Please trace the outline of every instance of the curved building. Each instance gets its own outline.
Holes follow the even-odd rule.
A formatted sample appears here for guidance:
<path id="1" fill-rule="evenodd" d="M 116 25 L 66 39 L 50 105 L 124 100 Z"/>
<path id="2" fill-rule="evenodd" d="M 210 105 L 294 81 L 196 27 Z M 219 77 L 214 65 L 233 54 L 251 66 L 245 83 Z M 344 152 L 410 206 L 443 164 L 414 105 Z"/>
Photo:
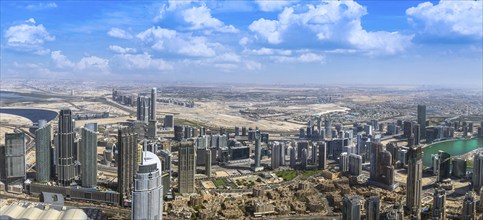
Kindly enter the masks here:
<path id="1" fill-rule="evenodd" d="M 132 194 L 132 204 L 131 219 L 162 219 L 163 199 L 162 201 L 163 190 L 161 172 L 161 161 L 154 153 L 147 151 L 143 151 L 142 156 L 142 161 L 136 174 L 134 180 L 134 190 Z"/>

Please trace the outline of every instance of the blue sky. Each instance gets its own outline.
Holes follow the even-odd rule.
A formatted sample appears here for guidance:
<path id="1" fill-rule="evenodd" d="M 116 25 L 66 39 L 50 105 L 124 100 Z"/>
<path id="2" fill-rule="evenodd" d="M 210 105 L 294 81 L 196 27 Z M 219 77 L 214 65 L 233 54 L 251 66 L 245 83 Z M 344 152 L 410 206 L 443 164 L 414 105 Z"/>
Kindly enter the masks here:
<path id="1" fill-rule="evenodd" d="M 477 1 L 249 1 L 224 1 L 86 1 L 1 1 L 1 78 L 47 78 L 51 77 L 108 80 L 134 79 L 138 80 L 264 83 L 366 84 L 468 85 L 481 88 L 483 69 L 483 17 L 483 1 Z"/>

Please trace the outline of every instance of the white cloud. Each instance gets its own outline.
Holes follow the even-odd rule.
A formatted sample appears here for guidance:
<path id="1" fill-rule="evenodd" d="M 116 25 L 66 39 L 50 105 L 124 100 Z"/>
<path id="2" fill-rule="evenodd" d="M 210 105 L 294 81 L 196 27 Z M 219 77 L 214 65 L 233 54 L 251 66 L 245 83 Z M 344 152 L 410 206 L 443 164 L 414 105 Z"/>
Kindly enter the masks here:
<path id="1" fill-rule="evenodd" d="M 244 37 L 239 40 L 239 44 L 242 46 L 246 46 L 248 44 L 249 40 L 247 37 Z"/>
<path id="2" fill-rule="evenodd" d="M 115 56 L 114 58 L 115 62 L 119 64 L 119 66 L 125 67 L 130 70 L 135 69 L 141 69 L 148 70 L 146 69 L 163 70 L 168 70 L 173 68 L 172 65 L 162 59 L 158 59 L 152 58 L 151 54 L 146 53 L 142 53 L 144 54 L 120 54 Z"/>
<path id="3" fill-rule="evenodd" d="M 245 61 L 245 67 L 249 70 L 260 70 L 262 68 L 262 64 L 261 63 L 254 61 L 252 61 L 248 60 L 250 61 Z"/>
<path id="4" fill-rule="evenodd" d="M 107 33 L 109 36 L 117 38 L 126 39 L 131 39 L 134 37 L 131 34 L 122 29 L 118 28 L 111 28 Z"/>
<path id="5" fill-rule="evenodd" d="M 478 38 L 482 38 L 483 34 L 483 4 L 481 0 L 475 1 L 440 1 L 438 4 L 434 5 L 430 2 L 419 3 L 416 7 L 412 7 L 406 10 L 406 13 L 409 17 L 409 22 L 416 26 L 423 34 L 427 34 L 446 37 L 464 36 Z"/>
<path id="6" fill-rule="evenodd" d="M 34 4 L 30 4 L 24 7 L 29 10 L 42 10 L 47 9 L 56 8 L 58 7 L 56 3 L 55 2 L 51 2 L 47 3 L 39 2 L 41 3 Z"/>
<path id="7" fill-rule="evenodd" d="M 284 37 L 296 35 L 299 41 L 312 40 L 310 33 L 314 34 L 318 40 L 319 45 L 324 42 L 331 43 L 346 44 L 347 46 L 362 50 L 372 50 L 367 52 L 373 54 L 391 54 L 402 51 L 409 46 L 413 36 L 402 35 L 397 32 L 369 32 L 363 29 L 361 25 L 361 17 L 367 13 L 365 8 L 356 2 L 350 1 L 324 1 L 316 5 L 308 4 L 303 6 L 297 6 L 298 11 L 293 7 L 286 7 L 278 16 L 278 20 L 269 20 L 262 18 L 250 24 L 249 29 L 256 34 L 255 37 L 259 37 L 271 44 L 280 44 L 284 42 Z M 305 30 L 308 33 L 298 33 Z M 304 7 L 304 11 L 299 8 Z"/>
<path id="8" fill-rule="evenodd" d="M 120 54 L 129 53 L 135 53 L 136 51 L 136 49 L 134 48 L 130 48 L 126 47 L 126 48 L 116 45 L 109 45 L 109 49 L 114 52 L 117 53 L 122 53 Z"/>
<path id="9" fill-rule="evenodd" d="M 195 36 L 188 34 L 179 33 L 175 30 L 171 30 L 158 27 L 152 27 L 138 34 L 136 37 L 145 43 L 151 44 L 153 49 L 163 52 L 177 53 L 189 56 L 200 57 L 211 57 L 217 55 L 213 48 L 218 47 L 223 47 L 219 44 L 213 43 L 209 43 L 205 37 Z"/>
<path id="10" fill-rule="evenodd" d="M 221 21 L 219 19 L 215 18 L 211 15 L 211 10 L 203 4 L 202 6 L 198 7 L 193 7 L 182 11 L 182 15 L 184 19 L 187 23 L 192 24 L 191 29 L 197 30 L 204 29 L 212 29 L 219 32 L 230 33 L 235 33 L 240 31 L 231 25 L 226 25 Z"/>
<path id="11" fill-rule="evenodd" d="M 306 63 L 317 62 L 324 63 L 325 59 L 325 57 L 324 56 L 309 52 L 307 53 L 303 53 L 297 56 L 278 56 L 280 55 L 274 56 L 270 56 L 270 59 L 274 61 L 274 62 L 285 63 Z"/>
<path id="12" fill-rule="evenodd" d="M 27 20 L 27 24 L 23 24 L 12 26 L 7 29 L 5 33 L 5 37 L 7 41 L 8 46 L 22 50 L 41 50 L 44 43 L 55 40 L 55 37 L 48 33 L 48 32 L 42 24 L 35 25 L 35 19 L 31 18 Z"/>
<path id="13" fill-rule="evenodd" d="M 274 20 L 267 20 L 263 18 L 262 18 L 258 20 L 253 22 L 249 25 L 249 29 L 253 32 L 255 32 L 272 44 L 278 44 L 282 42 L 281 36 L 281 32 L 285 29 L 280 25 L 278 21 Z"/>
<path id="14" fill-rule="evenodd" d="M 217 61 L 232 62 L 240 62 L 241 60 L 240 56 L 234 53 L 225 53 L 220 55 L 215 58 Z"/>
<path id="15" fill-rule="evenodd" d="M 252 54 L 259 55 L 272 55 L 276 54 L 280 55 L 289 56 L 292 54 L 292 51 L 290 50 L 274 49 L 262 47 L 263 48 L 257 49 L 259 50 L 255 49 L 250 51 Z"/>
<path id="16" fill-rule="evenodd" d="M 256 0 L 256 2 L 261 10 L 267 12 L 277 11 L 282 9 L 286 6 L 288 6 L 292 4 L 297 1 L 283 0 Z"/>
<path id="17" fill-rule="evenodd" d="M 51 58 L 57 68 L 64 69 L 83 70 L 87 70 L 105 73 L 108 73 L 110 69 L 109 66 L 109 60 L 95 56 L 89 56 L 81 58 L 81 59 L 78 63 L 73 62 L 66 57 L 61 51 L 52 51 L 51 54 Z"/>

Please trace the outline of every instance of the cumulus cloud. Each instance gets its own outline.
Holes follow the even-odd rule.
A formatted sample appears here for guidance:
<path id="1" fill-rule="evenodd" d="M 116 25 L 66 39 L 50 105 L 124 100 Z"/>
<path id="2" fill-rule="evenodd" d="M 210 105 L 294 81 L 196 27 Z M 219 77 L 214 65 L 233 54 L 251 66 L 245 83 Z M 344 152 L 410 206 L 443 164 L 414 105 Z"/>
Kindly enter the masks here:
<path id="1" fill-rule="evenodd" d="M 287 7 L 279 14 L 277 20 L 269 20 L 262 18 L 251 23 L 249 29 L 255 33 L 255 37 L 261 38 L 270 44 L 280 44 L 284 42 L 284 37 L 289 37 L 293 35 L 297 35 L 300 30 L 307 31 L 308 35 L 312 34 L 312 36 L 301 36 L 307 38 L 299 40 L 312 40 L 314 35 L 318 41 L 317 43 L 335 43 L 344 45 L 366 51 L 372 54 L 391 54 L 400 52 L 410 45 L 413 36 L 409 36 L 403 35 L 397 32 L 384 32 L 386 31 L 373 32 L 365 31 L 361 25 L 361 17 L 367 13 L 366 8 L 353 1 L 324 1 L 316 5 L 308 4 L 304 6 L 296 6 L 298 10 L 296 10 L 295 6 Z"/>
<path id="2" fill-rule="evenodd" d="M 131 39 L 134 37 L 131 34 L 124 30 L 119 28 L 111 28 L 107 33 L 109 36 L 117 38 L 126 39 Z"/>
<path id="3" fill-rule="evenodd" d="M 55 40 L 55 36 L 51 35 L 42 24 L 36 25 L 35 19 L 31 18 L 26 21 L 26 23 L 14 26 L 11 26 L 6 30 L 5 35 L 7 45 L 13 48 L 24 50 L 43 50 L 42 46 L 44 43 Z"/>
<path id="4" fill-rule="evenodd" d="M 255 2 L 257 3 L 260 9 L 261 10 L 267 12 L 277 11 L 282 9 L 287 6 L 291 5 L 295 2 L 297 2 L 298 1 L 282 0 L 256 0 Z"/>
<path id="5" fill-rule="evenodd" d="M 196 57 L 211 57 L 217 55 L 213 47 L 221 47 L 221 45 L 214 43 L 209 43 L 205 37 L 199 36 L 193 36 L 190 34 L 185 34 L 179 33 L 175 30 L 171 30 L 158 27 L 152 27 L 138 34 L 136 37 L 145 43 L 150 44 L 152 48 L 158 51 L 165 52 L 176 53 Z"/>
<path id="6" fill-rule="evenodd" d="M 193 7 L 182 11 L 182 15 L 184 19 L 184 21 L 192 25 L 190 28 L 195 30 L 206 29 L 211 29 L 219 32 L 230 33 L 235 33 L 240 31 L 231 25 L 226 25 L 221 21 L 219 19 L 215 18 L 211 15 L 211 10 L 203 4 L 202 6 L 198 7 Z"/>
<path id="7" fill-rule="evenodd" d="M 251 54 L 258 55 L 272 55 L 276 54 L 280 55 L 289 56 L 293 53 L 291 52 L 293 51 L 289 50 L 275 49 L 263 47 L 259 49 L 254 49 L 250 51 Z"/>
<path id="8" fill-rule="evenodd" d="M 409 22 L 417 28 L 421 34 L 426 34 L 451 38 L 460 36 L 481 39 L 483 36 L 483 4 L 481 0 L 475 1 L 440 1 L 438 4 L 434 5 L 430 2 L 419 3 L 416 7 L 412 7 L 406 10 Z"/>
<path id="9" fill-rule="evenodd" d="M 114 58 L 114 62 L 118 64 L 120 65 L 118 66 L 124 67 L 131 70 L 136 69 L 150 70 L 148 69 L 156 70 L 168 70 L 173 68 L 172 65 L 162 59 L 157 59 L 153 58 L 150 54 L 146 53 L 142 53 L 144 54 L 120 54 L 115 56 Z"/>
<path id="10" fill-rule="evenodd" d="M 116 45 L 109 45 L 109 48 L 112 52 L 124 54 L 125 53 L 136 53 L 136 49 L 134 48 L 123 47 Z"/>
<path id="11" fill-rule="evenodd" d="M 325 57 L 321 55 L 320 55 L 310 52 L 306 53 L 303 53 L 299 55 L 295 56 L 270 56 L 270 59 L 274 61 L 274 62 L 287 63 L 308 63 L 315 62 L 324 63 L 325 59 Z"/>
<path id="12" fill-rule="evenodd" d="M 77 63 L 70 60 L 60 51 L 51 51 L 51 58 L 56 67 L 62 69 L 83 70 L 87 70 L 99 72 L 104 73 L 108 73 L 110 69 L 109 66 L 109 60 L 95 56 L 88 56 L 84 57 Z"/>

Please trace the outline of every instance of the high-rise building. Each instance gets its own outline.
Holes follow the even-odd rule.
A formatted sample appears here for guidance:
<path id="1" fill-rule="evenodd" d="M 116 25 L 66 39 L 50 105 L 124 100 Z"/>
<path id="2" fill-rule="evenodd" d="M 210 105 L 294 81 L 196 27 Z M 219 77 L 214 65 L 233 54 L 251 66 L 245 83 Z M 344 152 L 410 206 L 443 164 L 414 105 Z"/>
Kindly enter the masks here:
<path id="1" fill-rule="evenodd" d="M 421 209 L 422 177 L 422 172 L 423 168 L 422 159 L 422 150 L 420 146 L 412 147 L 407 151 L 408 162 L 408 173 L 407 177 L 406 198 L 406 207 L 408 210 L 410 215 L 410 219 L 417 220 L 421 219 Z"/>
<path id="2" fill-rule="evenodd" d="M 417 121 L 420 126 L 420 139 L 426 139 L 426 106 L 424 105 L 418 105 L 417 108 Z"/>
<path id="3" fill-rule="evenodd" d="M 414 145 L 418 145 L 420 144 L 421 136 L 421 129 L 419 124 L 415 124 L 413 127 L 414 143 Z"/>
<path id="4" fill-rule="evenodd" d="M 273 170 L 277 169 L 281 165 L 282 155 L 282 150 L 283 146 L 281 144 L 277 143 L 276 143 L 272 146 L 271 163 L 271 167 Z"/>
<path id="5" fill-rule="evenodd" d="M 21 180 L 21 184 L 26 177 L 26 163 L 25 158 L 26 150 L 25 133 L 5 133 L 5 145 L 0 147 L 0 164 L 3 166 L 0 166 L 0 180 L 7 184 Z"/>
<path id="6" fill-rule="evenodd" d="M 164 120 L 164 124 L 162 125 L 166 128 L 173 128 L 174 126 L 174 116 L 171 114 L 166 114 Z"/>
<path id="7" fill-rule="evenodd" d="M 483 187 L 483 151 L 481 151 L 474 156 L 473 170 L 473 174 L 472 181 L 474 190 L 476 191 Z"/>
<path id="8" fill-rule="evenodd" d="M 339 161 L 339 168 L 341 173 L 345 173 L 349 171 L 349 156 L 347 152 L 344 152 L 340 154 Z"/>
<path id="9" fill-rule="evenodd" d="M 182 142 L 179 146 L 179 151 L 178 155 L 179 159 L 178 172 L 178 186 L 179 192 L 183 194 L 186 193 L 195 193 L 195 184 L 196 162 L 196 150 L 193 142 Z"/>
<path id="10" fill-rule="evenodd" d="M 157 121 L 155 120 L 149 120 L 148 125 L 147 133 L 146 137 L 152 139 L 156 139 L 157 131 Z"/>
<path id="11" fill-rule="evenodd" d="M 58 133 L 57 137 L 58 139 L 58 146 L 56 146 L 57 164 L 56 162 L 57 170 L 57 178 L 59 185 L 67 186 L 71 184 L 75 176 L 74 145 L 75 132 L 74 131 L 74 122 L 72 118 L 72 113 L 70 109 L 62 109 L 59 114 Z"/>
<path id="12" fill-rule="evenodd" d="M 131 219 L 162 219 L 163 207 L 163 190 L 161 170 L 161 163 L 157 155 L 148 151 L 144 151 L 142 154 L 142 159 L 137 172 L 134 178 L 134 189 L 132 195 L 132 206 Z"/>
<path id="13" fill-rule="evenodd" d="M 325 133 L 325 137 L 329 139 L 332 138 L 332 124 L 330 118 L 326 117 L 324 123 Z"/>
<path id="14" fill-rule="evenodd" d="M 210 149 L 208 148 L 206 149 L 205 150 L 205 173 L 207 177 L 211 177 L 211 173 L 212 159 L 212 153 Z"/>
<path id="15" fill-rule="evenodd" d="M 304 149 L 302 149 L 301 159 L 301 163 L 300 163 L 302 171 L 303 169 L 304 171 L 307 167 L 308 155 L 307 150 L 305 147 Z"/>
<path id="16" fill-rule="evenodd" d="M 39 124 L 38 128 L 35 132 L 36 142 L 35 140 L 36 158 L 36 163 L 35 167 L 36 171 L 36 181 L 41 182 L 46 182 L 50 180 L 51 174 L 51 156 L 50 158 L 51 150 L 51 145 L 52 127 L 50 123 L 48 123 L 44 120 L 40 120 L 38 124 Z"/>
<path id="17" fill-rule="evenodd" d="M 150 102 L 150 98 L 149 98 L 145 96 L 138 96 L 137 101 L 137 120 L 148 124 L 150 112 L 149 110 Z"/>
<path id="18" fill-rule="evenodd" d="M 462 211 L 461 216 L 463 220 L 477 220 L 476 211 L 476 200 L 475 195 L 472 191 L 468 191 L 470 192 L 467 192 L 463 201 L 463 207 Z"/>
<path id="19" fill-rule="evenodd" d="M 326 169 L 327 167 L 327 154 L 326 143 L 323 141 L 319 142 L 317 142 L 319 150 L 318 151 L 318 157 L 319 155 L 318 162 L 318 168 L 321 169 Z"/>
<path id="20" fill-rule="evenodd" d="M 255 133 L 255 169 L 261 166 L 261 137 L 260 132 L 258 129 Z"/>
<path id="21" fill-rule="evenodd" d="M 444 189 L 435 189 L 433 196 L 432 218 L 434 220 L 445 220 L 446 218 L 445 204 L 446 200 L 446 193 Z"/>
<path id="22" fill-rule="evenodd" d="M 452 161 L 452 170 L 451 175 L 456 178 L 463 178 L 466 176 L 466 172 L 467 168 L 466 159 L 458 158 L 454 158 Z"/>
<path id="23" fill-rule="evenodd" d="M 387 211 L 384 219 L 387 220 L 405 220 L 404 215 L 404 213 L 403 206 L 398 203 L 396 203 Z"/>
<path id="24" fill-rule="evenodd" d="M 131 200 L 132 192 L 134 185 L 133 181 L 136 170 L 137 172 L 138 144 L 137 135 L 132 127 L 121 127 L 118 131 L 118 139 L 117 148 L 118 152 L 117 156 L 116 161 L 118 168 L 118 191 L 121 196 L 121 204 L 127 204 Z"/>
<path id="25" fill-rule="evenodd" d="M 349 174 L 354 176 L 358 176 L 362 174 L 362 157 L 359 155 L 354 154 L 350 154 L 349 157 Z"/>
<path id="26" fill-rule="evenodd" d="M 372 196 L 365 200 L 365 202 L 366 220 L 378 220 L 380 219 L 379 214 L 380 216 L 380 198 L 377 196 Z"/>
<path id="27" fill-rule="evenodd" d="M 343 199 L 343 206 L 342 211 L 343 217 L 342 215 L 342 220 L 359 220 L 361 219 L 361 215 L 360 213 L 361 209 L 361 205 L 358 196 L 348 196 L 346 195 Z"/>
<path id="28" fill-rule="evenodd" d="M 437 181 L 440 182 L 446 179 L 450 178 L 451 160 L 451 155 L 445 152 L 441 151 L 439 151 L 438 154 L 438 170 Z"/>
<path id="29" fill-rule="evenodd" d="M 293 146 L 289 148 L 290 154 L 290 166 L 291 168 L 295 168 L 296 164 L 296 150 L 294 146 Z"/>
<path id="30" fill-rule="evenodd" d="M 152 120 L 156 121 L 156 113 L 157 95 L 157 90 L 154 86 L 151 91 L 151 96 L 150 101 L 151 101 L 150 105 L 150 109 L 149 120 Z"/>
<path id="31" fill-rule="evenodd" d="M 89 123 L 84 126 L 81 130 L 81 134 L 80 149 L 81 153 L 80 157 L 81 169 L 81 178 L 82 186 L 90 188 L 96 186 L 97 182 L 97 123 Z"/>

